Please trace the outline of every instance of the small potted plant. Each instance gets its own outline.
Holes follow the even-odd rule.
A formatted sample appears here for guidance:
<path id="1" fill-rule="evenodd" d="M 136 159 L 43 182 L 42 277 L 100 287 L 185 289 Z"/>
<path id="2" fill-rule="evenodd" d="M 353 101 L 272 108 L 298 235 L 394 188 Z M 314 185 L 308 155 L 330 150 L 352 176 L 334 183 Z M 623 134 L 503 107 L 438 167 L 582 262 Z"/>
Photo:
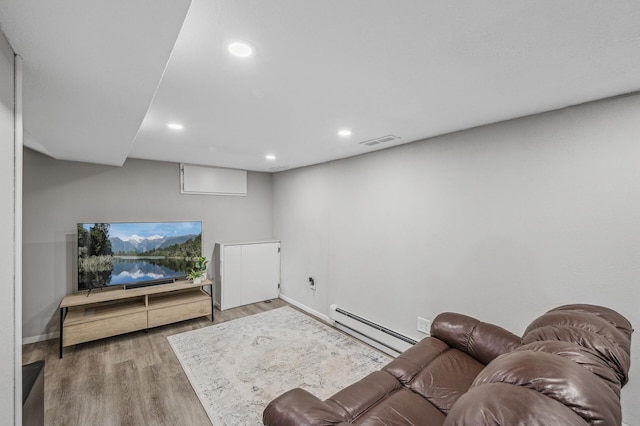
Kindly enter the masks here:
<path id="1" fill-rule="evenodd" d="M 208 261 L 205 257 L 196 257 L 194 266 L 191 270 L 187 277 L 187 278 L 191 280 L 196 284 L 201 284 L 202 280 L 205 275 Z"/>

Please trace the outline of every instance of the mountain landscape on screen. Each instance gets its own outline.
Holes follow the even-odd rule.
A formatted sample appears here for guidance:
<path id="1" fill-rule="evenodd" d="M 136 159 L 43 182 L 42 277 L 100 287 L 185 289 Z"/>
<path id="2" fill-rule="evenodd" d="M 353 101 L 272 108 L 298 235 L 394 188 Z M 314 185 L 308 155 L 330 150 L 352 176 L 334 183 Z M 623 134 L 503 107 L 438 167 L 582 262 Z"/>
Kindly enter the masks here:
<path id="1" fill-rule="evenodd" d="M 196 233 L 187 235 L 173 236 L 164 236 L 156 235 L 148 237 L 142 237 L 137 235 L 133 235 L 130 237 L 114 237 L 110 238 L 112 250 L 115 253 L 141 253 L 165 248 L 191 240 L 197 237 Z"/>

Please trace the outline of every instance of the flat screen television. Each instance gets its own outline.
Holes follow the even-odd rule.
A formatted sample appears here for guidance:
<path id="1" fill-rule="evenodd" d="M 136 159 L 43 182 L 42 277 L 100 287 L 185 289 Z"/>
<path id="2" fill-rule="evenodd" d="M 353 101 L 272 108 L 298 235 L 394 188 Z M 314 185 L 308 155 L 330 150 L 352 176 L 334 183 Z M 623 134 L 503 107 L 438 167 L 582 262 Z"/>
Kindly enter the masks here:
<path id="1" fill-rule="evenodd" d="M 194 266 L 196 257 L 202 256 L 202 221 L 175 221 L 171 222 L 123 222 L 101 223 L 77 223 L 78 259 L 77 265 L 78 277 L 78 291 L 108 286 L 119 286 L 132 287 L 162 283 L 185 278 Z"/>

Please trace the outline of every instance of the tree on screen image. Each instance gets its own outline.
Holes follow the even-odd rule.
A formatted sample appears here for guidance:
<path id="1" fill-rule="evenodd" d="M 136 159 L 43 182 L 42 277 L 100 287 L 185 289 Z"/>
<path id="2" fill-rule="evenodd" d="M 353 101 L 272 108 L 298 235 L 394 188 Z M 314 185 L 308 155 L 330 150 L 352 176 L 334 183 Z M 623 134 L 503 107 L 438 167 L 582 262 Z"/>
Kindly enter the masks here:
<path id="1" fill-rule="evenodd" d="M 90 235 L 89 256 L 112 256 L 111 242 L 109 238 L 109 231 L 110 225 L 105 223 L 96 223 L 90 230 Z"/>
<path id="2" fill-rule="evenodd" d="M 111 273 L 113 269 L 113 261 L 111 245 L 109 238 L 109 224 L 103 223 L 96 223 L 88 231 L 78 224 L 78 277 L 79 283 L 83 283 L 82 287 L 89 288 L 100 287 L 108 284 L 111 278 Z"/>

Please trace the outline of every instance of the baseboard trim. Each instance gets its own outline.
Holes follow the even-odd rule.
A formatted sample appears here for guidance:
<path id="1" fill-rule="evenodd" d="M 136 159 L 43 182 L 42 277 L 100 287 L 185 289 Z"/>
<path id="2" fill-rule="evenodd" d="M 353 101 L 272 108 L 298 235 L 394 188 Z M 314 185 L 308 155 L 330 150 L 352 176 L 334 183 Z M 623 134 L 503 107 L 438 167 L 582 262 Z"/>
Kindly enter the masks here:
<path id="1" fill-rule="evenodd" d="M 279 298 L 292 305 L 316 317 L 329 324 L 331 324 L 334 322 L 325 314 L 323 314 L 307 306 L 288 297 L 280 293 Z"/>
<path id="2" fill-rule="evenodd" d="M 23 345 L 28 344 L 54 339 L 59 337 L 59 333 L 55 332 L 51 332 L 53 333 L 48 333 L 46 334 L 28 337 L 23 337 L 22 342 Z"/>

